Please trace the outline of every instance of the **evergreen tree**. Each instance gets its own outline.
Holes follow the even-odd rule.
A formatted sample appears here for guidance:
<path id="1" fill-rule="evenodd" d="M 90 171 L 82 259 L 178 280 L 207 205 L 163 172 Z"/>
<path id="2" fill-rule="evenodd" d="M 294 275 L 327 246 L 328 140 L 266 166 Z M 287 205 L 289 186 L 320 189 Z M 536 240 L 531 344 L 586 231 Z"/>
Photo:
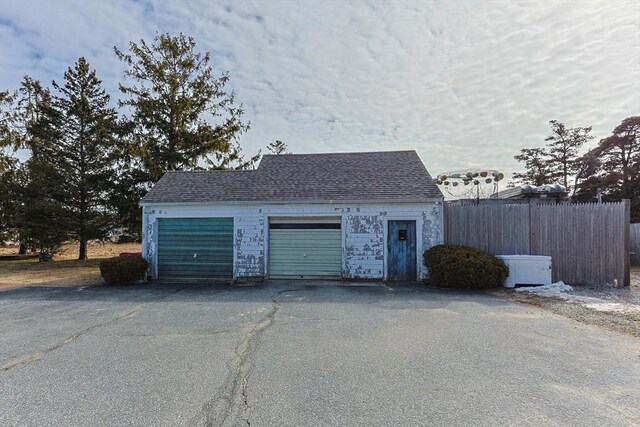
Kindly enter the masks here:
<path id="1" fill-rule="evenodd" d="M 602 166 L 608 177 L 609 186 L 617 187 L 620 198 L 633 198 L 640 189 L 640 116 L 625 118 L 614 130 L 612 135 L 600 141 L 597 149 L 599 155 L 602 159 Z"/>
<path id="2" fill-rule="evenodd" d="M 138 43 L 130 42 L 128 54 L 114 48 L 118 58 L 128 66 L 125 76 L 132 81 L 131 85 L 120 84 L 120 91 L 127 97 L 120 101 L 120 105 L 131 110 L 130 127 L 133 136 L 129 150 L 136 157 L 148 183 L 155 183 L 166 171 L 199 169 L 205 166 L 216 169 L 245 168 L 258 158 L 253 157 L 247 161 L 242 157 L 237 137 L 249 129 L 249 125 L 242 122 L 243 108 L 235 103 L 234 93 L 225 89 L 230 77 L 227 73 L 216 75 L 210 63 L 212 54 L 197 52 L 194 39 L 183 35 L 156 34 L 152 45 L 142 40 Z"/>
<path id="3" fill-rule="evenodd" d="M 0 118 L 2 122 L 0 126 L 0 144 L 2 148 L 14 150 L 23 149 L 28 150 L 31 156 L 38 158 L 38 142 L 33 129 L 43 113 L 43 106 L 51 103 L 51 95 L 48 89 L 44 88 L 39 81 L 24 75 L 20 88 L 13 93 L 7 92 L 0 94 Z"/>
<path id="4" fill-rule="evenodd" d="M 19 89 L 13 93 L 3 92 L 0 111 L 1 118 L 0 133 L 0 147 L 3 151 L 3 171 L 0 191 L 2 198 L 2 224 L 8 234 L 20 240 L 20 254 L 26 253 L 27 246 L 38 247 L 43 251 L 62 242 L 54 242 L 52 236 L 62 236 L 64 225 L 59 221 L 50 224 L 46 221 L 41 228 L 34 219 L 49 212 L 55 217 L 60 207 L 52 202 L 50 190 L 55 179 L 49 179 L 39 170 L 48 169 L 46 162 L 41 160 L 46 142 L 39 139 L 36 134 L 36 129 L 40 126 L 43 113 L 50 106 L 51 96 L 48 90 L 37 81 L 26 75 Z M 14 152 L 19 149 L 24 149 L 30 151 L 30 159 L 21 165 L 16 158 L 6 154 L 7 151 Z"/>
<path id="5" fill-rule="evenodd" d="M 635 222 L 640 220 L 640 116 L 627 117 L 613 130 L 612 135 L 601 140 L 596 148 L 591 151 L 593 157 L 598 159 L 599 169 L 596 184 L 603 192 L 607 200 L 631 199 L 631 215 Z M 588 190 L 581 188 L 583 193 Z"/>
<path id="6" fill-rule="evenodd" d="M 577 201 L 584 202 L 594 202 L 598 197 L 598 189 L 602 187 L 602 178 L 599 173 L 601 166 L 601 161 L 595 149 L 592 149 L 578 159 L 576 163 L 577 169 L 576 178 L 572 198 Z"/>
<path id="7" fill-rule="evenodd" d="M 513 157 L 518 161 L 525 163 L 525 172 L 514 172 L 514 177 L 518 182 L 540 185 L 556 183 L 560 182 L 569 192 L 573 184 L 573 192 L 575 193 L 577 185 L 591 166 L 591 161 L 579 155 L 580 148 L 587 142 L 593 138 L 590 134 L 592 127 L 567 128 L 563 123 L 553 120 L 549 122 L 553 133 L 545 139 L 547 146 L 543 148 L 528 148 L 522 149 L 520 154 Z"/>
<path id="8" fill-rule="evenodd" d="M 13 95 L 8 91 L 2 91 L 0 94 L 0 244 L 12 238 L 12 202 L 9 187 L 13 178 L 13 169 L 18 161 L 12 155 L 12 147 L 13 143 L 10 140 L 11 130 L 10 126 L 11 110 L 14 100 Z"/>
<path id="9" fill-rule="evenodd" d="M 57 191 L 63 183 L 64 177 L 59 173 L 54 164 L 42 156 L 38 159 L 32 157 L 14 171 L 9 187 L 10 197 L 12 202 L 13 224 L 19 230 L 21 243 L 43 254 L 52 254 L 54 248 L 70 238 L 69 227 L 70 229 L 68 210 L 58 196 Z"/>
<path id="10" fill-rule="evenodd" d="M 12 240 L 15 238 L 14 215 L 14 201 L 10 189 L 12 183 L 14 179 L 13 169 L 9 166 L 5 166 L 0 172 L 0 244 L 8 240 Z"/>
<path id="11" fill-rule="evenodd" d="M 137 241 L 141 241 L 141 235 L 142 213 L 138 203 L 148 190 L 148 175 L 143 171 L 137 167 L 137 159 L 131 155 L 127 149 L 125 144 L 118 144 L 116 156 L 117 162 L 114 169 L 114 190 L 111 195 L 110 204 L 115 210 L 116 220 L 115 224 L 123 228 Z M 127 135 L 123 135 L 119 141 L 124 141 Z"/>
<path id="12" fill-rule="evenodd" d="M 287 144 L 280 140 L 276 140 L 268 145 L 267 148 L 270 153 L 275 155 L 286 154 L 291 154 L 288 149 L 288 148 Z"/>
<path id="13" fill-rule="evenodd" d="M 243 111 L 242 105 L 236 105 L 234 92 L 227 89 L 229 73 L 216 74 L 211 64 L 211 52 L 197 52 L 194 39 L 184 35 L 156 34 L 151 45 L 142 39 L 139 43 L 130 42 L 128 53 L 114 48 L 116 55 L 127 67 L 125 75 L 130 84 L 120 84 L 120 90 L 124 96 L 118 104 L 129 112 L 122 125 L 123 135 L 119 138 L 118 189 L 114 201 L 124 225 L 135 234 L 139 234 L 141 214 L 138 204 L 139 200 L 166 171 L 205 169 L 243 169 L 251 167 L 260 159 L 260 152 L 246 160 L 243 156 L 237 138 L 249 129 L 249 124 L 242 121 Z"/>
<path id="14" fill-rule="evenodd" d="M 12 108 L 14 101 L 14 95 L 7 91 L 2 91 L 0 94 L 0 174 L 11 169 L 12 166 L 16 163 L 16 159 L 12 155 L 12 150 L 16 143 L 12 139 L 13 132 L 10 125 L 12 117 Z"/>
<path id="15" fill-rule="evenodd" d="M 513 177 L 516 181 L 522 184 L 528 184 L 538 186 L 551 183 L 551 173 L 549 169 L 547 160 L 548 154 L 544 148 L 524 148 L 519 155 L 513 156 L 517 161 L 525 163 L 525 172 L 514 172 Z"/>
<path id="16" fill-rule="evenodd" d="M 32 166 L 31 175 L 36 170 L 55 182 L 55 186 L 50 191 L 51 197 L 60 203 L 65 209 L 65 224 L 68 233 L 79 241 L 79 259 L 87 259 L 87 243 L 89 239 L 104 238 L 109 224 L 109 209 L 107 203 L 111 189 L 113 173 L 112 165 L 116 111 L 108 106 L 110 97 L 101 86 L 101 81 L 84 58 L 79 58 L 77 62 L 65 72 L 63 86 L 53 81 L 52 86 L 57 92 L 35 130 L 35 134 L 43 143 L 40 147 L 38 157 Z"/>
<path id="17" fill-rule="evenodd" d="M 549 122 L 553 133 L 544 140 L 548 142 L 547 159 L 547 164 L 550 170 L 552 179 L 560 181 L 569 192 L 572 177 L 576 177 L 580 167 L 579 157 L 579 150 L 584 144 L 593 138 L 590 134 L 592 127 L 587 127 L 567 128 L 564 124 L 554 120 Z"/>

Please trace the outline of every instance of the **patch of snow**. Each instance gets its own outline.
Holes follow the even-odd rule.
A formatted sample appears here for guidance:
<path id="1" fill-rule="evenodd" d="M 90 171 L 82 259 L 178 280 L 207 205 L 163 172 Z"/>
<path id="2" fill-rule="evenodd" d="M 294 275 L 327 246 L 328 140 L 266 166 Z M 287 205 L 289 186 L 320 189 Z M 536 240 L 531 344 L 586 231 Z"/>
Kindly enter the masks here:
<path id="1" fill-rule="evenodd" d="M 543 296 L 555 296 L 560 295 L 564 292 L 568 292 L 573 291 L 573 287 L 564 283 L 565 282 L 560 281 L 550 285 L 538 286 L 523 287 L 515 288 L 515 292 L 525 292 Z"/>
<path id="2" fill-rule="evenodd" d="M 596 303 L 587 303 L 583 305 L 586 307 L 597 311 L 610 312 L 621 312 L 625 311 L 625 305 L 621 303 L 609 302 L 598 302 Z"/>
<path id="3" fill-rule="evenodd" d="M 619 313 L 640 313 L 640 305 L 631 303 L 613 301 L 600 297 L 572 294 L 567 292 L 571 292 L 575 289 L 561 281 L 550 285 L 514 288 L 516 292 L 524 292 L 542 297 L 555 297 L 568 303 L 577 304 L 589 309 L 600 312 Z"/>

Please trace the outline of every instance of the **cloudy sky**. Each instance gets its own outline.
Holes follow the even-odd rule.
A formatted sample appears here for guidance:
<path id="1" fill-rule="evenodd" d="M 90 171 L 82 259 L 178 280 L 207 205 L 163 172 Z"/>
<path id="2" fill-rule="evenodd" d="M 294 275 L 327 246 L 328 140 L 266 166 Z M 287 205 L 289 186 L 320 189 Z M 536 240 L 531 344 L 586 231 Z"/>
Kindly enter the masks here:
<path id="1" fill-rule="evenodd" d="M 414 2 L 272 1 L 189 1 L 0 1 L 0 89 L 16 88 L 25 73 L 47 82 L 61 79 L 64 70 L 80 56 L 86 56 L 114 97 L 124 69 L 112 53 L 114 45 L 124 50 L 129 40 L 151 39 L 155 32 L 182 32 L 195 38 L 199 49 L 213 51 L 215 68 L 230 72 L 237 99 L 243 103 L 253 127 L 240 141 L 248 155 L 276 139 L 282 139 L 296 153 L 317 152 L 416 149 L 433 175 L 448 170 L 475 167 L 492 167 L 509 173 L 519 167 L 512 157 L 523 147 L 543 145 L 549 130 L 548 121 L 555 118 L 571 126 L 593 126 L 597 139 L 605 136 L 625 117 L 640 114 L 640 1 L 418 1 Z"/>

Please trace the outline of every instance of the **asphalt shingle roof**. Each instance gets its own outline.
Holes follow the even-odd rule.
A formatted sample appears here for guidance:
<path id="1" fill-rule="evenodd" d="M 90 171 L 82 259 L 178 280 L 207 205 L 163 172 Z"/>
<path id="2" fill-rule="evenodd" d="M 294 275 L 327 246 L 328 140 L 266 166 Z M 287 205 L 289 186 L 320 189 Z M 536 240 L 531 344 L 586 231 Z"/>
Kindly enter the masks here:
<path id="1" fill-rule="evenodd" d="M 224 201 L 336 201 L 396 200 L 442 198 L 441 193 L 415 151 L 393 151 L 385 152 L 265 155 L 256 170 L 242 171 L 215 171 L 167 172 L 143 199 L 141 203 L 209 202 Z"/>

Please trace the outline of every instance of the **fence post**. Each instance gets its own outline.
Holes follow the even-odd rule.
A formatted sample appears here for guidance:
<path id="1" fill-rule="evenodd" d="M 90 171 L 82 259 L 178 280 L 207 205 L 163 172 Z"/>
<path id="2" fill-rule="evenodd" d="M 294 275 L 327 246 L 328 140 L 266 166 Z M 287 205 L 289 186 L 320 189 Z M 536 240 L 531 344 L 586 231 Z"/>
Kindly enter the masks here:
<path id="1" fill-rule="evenodd" d="M 447 202 L 443 200 L 442 205 L 442 229 L 443 227 L 442 234 L 442 243 L 444 244 L 448 244 L 449 239 L 448 234 L 448 223 L 449 221 L 447 217 L 448 213 L 448 207 Z"/>
<path id="2" fill-rule="evenodd" d="M 630 199 L 623 199 L 624 211 L 624 245 L 624 286 L 630 286 L 630 259 L 631 255 L 630 216 Z"/>
<path id="3" fill-rule="evenodd" d="M 529 242 L 528 255 L 536 255 L 538 250 L 537 245 L 537 211 L 535 208 L 537 205 L 537 201 L 534 199 L 530 199 L 529 202 L 528 216 L 529 238 Z"/>

